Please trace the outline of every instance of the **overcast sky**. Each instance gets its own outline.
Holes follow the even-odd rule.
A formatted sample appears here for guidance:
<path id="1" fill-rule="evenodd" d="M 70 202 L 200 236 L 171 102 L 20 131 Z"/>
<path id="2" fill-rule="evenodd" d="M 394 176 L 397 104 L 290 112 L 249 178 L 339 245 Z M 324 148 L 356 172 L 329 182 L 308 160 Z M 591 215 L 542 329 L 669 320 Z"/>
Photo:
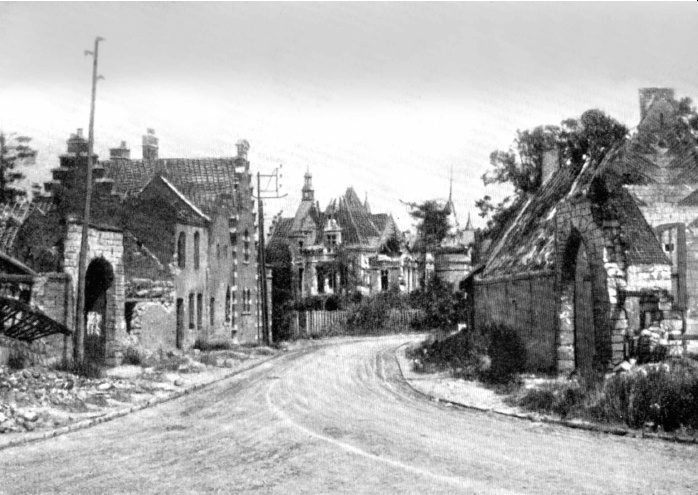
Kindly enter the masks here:
<path id="1" fill-rule="evenodd" d="M 107 39 L 100 46 L 100 73 L 107 79 L 99 83 L 95 131 L 97 152 L 106 160 L 109 149 L 126 140 L 135 159 L 141 156 L 141 135 L 151 126 L 160 139 L 160 157 L 233 156 L 237 139 L 248 139 L 253 171 L 268 172 L 283 163 L 283 189 L 289 197 L 267 203 L 267 212 L 292 216 L 299 201 L 304 172 L 309 167 L 321 207 L 352 184 L 362 198 L 367 193 L 373 212 L 390 212 L 405 229 L 411 224 L 401 202 L 447 197 L 451 167 L 454 175 L 454 198 L 461 219 L 470 211 L 477 226 L 481 224 L 473 202 L 487 193 L 497 197 L 502 192 L 483 186 L 480 177 L 488 169 L 490 151 L 509 148 L 517 130 L 555 123 L 598 107 L 632 128 L 639 121 L 638 87 L 672 86 L 678 93 L 698 99 L 698 13 L 696 3 L 535 3 L 391 3 L 387 4 L 203 3 L 4 3 L 0 4 L 0 129 L 32 136 L 39 155 L 36 167 L 28 172 L 31 182 L 48 180 L 70 133 L 88 126 L 92 60 L 82 52 L 93 47 L 95 34 Z"/>

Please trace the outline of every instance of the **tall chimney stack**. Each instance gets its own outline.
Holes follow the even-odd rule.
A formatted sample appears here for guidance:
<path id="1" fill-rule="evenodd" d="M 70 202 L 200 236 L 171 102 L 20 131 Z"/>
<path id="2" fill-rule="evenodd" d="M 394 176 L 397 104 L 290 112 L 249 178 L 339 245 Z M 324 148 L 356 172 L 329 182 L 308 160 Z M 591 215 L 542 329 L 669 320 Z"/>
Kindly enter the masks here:
<path id="1" fill-rule="evenodd" d="M 143 160 L 158 160 L 158 139 L 155 135 L 154 129 L 148 127 L 147 134 L 143 136 L 142 146 L 143 152 Z"/>
<path id="2" fill-rule="evenodd" d="M 110 151 L 110 160 L 130 160 L 130 150 L 127 145 L 126 141 L 122 141 L 120 147 L 116 148 L 112 148 L 108 151 Z"/>

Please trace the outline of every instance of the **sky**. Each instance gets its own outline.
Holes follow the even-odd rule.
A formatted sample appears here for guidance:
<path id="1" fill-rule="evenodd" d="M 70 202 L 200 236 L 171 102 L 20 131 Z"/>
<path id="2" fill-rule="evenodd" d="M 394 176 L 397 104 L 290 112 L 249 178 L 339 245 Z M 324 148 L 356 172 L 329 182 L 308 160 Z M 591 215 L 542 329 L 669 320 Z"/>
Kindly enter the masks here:
<path id="1" fill-rule="evenodd" d="M 238 139 L 249 140 L 252 172 L 270 173 L 281 165 L 281 199 L 265 201 L 266 215 L 294 216 L 306 170 L 312 173 L 316 196 L 322 208 L 352 185 L 362 199 L 367 196 L 373 212 L 390 212 L 403 229 L 412 223 L 403 203 L 448 198 L 451 174 L 455 207 L 462 222 L 470 212 L 476 227 L 484 224 L 473 203 L 487 193 L 497 200 L 510 192 L 504 188 L 481 184 L 492 150 L 510 148 L 518 130 L 556 123 L 597 107 L 631 128 L 639 121 L 638 88 L 657 86 L 673 87 L 678 95 L 698 99 L 698 6 L 694 3 L 202 3 L 21 3 L 0 2 L 0 130 L 31 136 L 39 154 L 35 166 L 26 169 L 27 183 L 48 181 L 70 134 L 88 126 L 92 60 L 83 53 L 93 48 L 95 36 L 100 36 L 99 69 L 95 131 L 95 151 L 106 160 L 110 149 L 126 140 L 133 158 L 141 158 L 141 136 L 152 127 L 160 139 L 160 158 L 234 156 Z"/>

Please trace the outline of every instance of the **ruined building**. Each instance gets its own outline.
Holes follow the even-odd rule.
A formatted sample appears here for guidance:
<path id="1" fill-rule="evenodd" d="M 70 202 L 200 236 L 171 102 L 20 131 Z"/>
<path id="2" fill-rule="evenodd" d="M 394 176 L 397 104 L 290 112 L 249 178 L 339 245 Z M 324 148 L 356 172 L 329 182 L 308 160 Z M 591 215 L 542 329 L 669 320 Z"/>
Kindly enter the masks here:
<path id="1" fill-rule="evenodd" d="M 416 264 L 407 250 L 401 233 L 391 215 L 383 213 L 377 214 L 371 213 L 367 198 L 363 204 L 352 187 L 348 188 L 344 195 L 334 200 L 322 211 L 315 199 L 311 173 L 307 172 L 302 190 L 302 199 L 294 217 L 274 219 L 268 244 L 267 257 L 269 263 L 277 271 L 287 269 L 292 299 L 298 301 L 308 296 L 360 293 L 366 295 L 389 290 L 408 292 L 416 288 Z"/>
<path id="2" fill-rule="evenodd" d="M 119 362 L 127 345 L 138 345 L 151 349 L 192 347 L 196 340 L 233 339 L 242 342 L 254 342 L 259 338 L 257 258 L 255 248 L 255 219 L 247 141 L 239 141 L 235 158 L 163 159 L 159 157 L 159 142 L 150 128 L 143 138 L 143 160 L 132 160 L 126 142 L 110 151 L 110 160 L 100 162 L 94 155 L 92 213 L 89 228 L 88 264 L 86 282 L 87 351 L 91 358 L 111 364 Z M 3 225 L 3 249 L 40 274 L 48 274 L 44 292 L 51 292 L 53 299 L 64 299 L 66 304 L 55 308 L 51 317 L 73 328 L 77 276 L 86 180 L 87 142 L 79 130 L 69 138 L 67 152 L 60 157 L 60 166 L 52 170 L 53 180 L 45 184 L 47 195 L 36 199 L 26 207 L 28 212 Z M 35 302 L 41 308 L 42 298 Z"/>
<path id="3" fill-rule="evenodd" d="M 675 350 L 698 335 L 698 246 L 693 231 L 698 224 L 698 165 L 697 142 L 671 90 L 662 88 L 640 89 L 641 121 L 633 132 L 606 154 L 602 161 L 587 160 L 580 169 L 563 164 L 550 173 L 538 192 L 531 196 L 486 252 L 484 262 L 475 269 L 465 284 L 472 298 L 472 321 L 477 324 L 500 323 L 516 329 L 527 346 L 529 367 L 568 373 L 574 370 L 584 373 L 605 370 L 627 357 L 640 330 L 655 325 L 660 326 Z"/>
<path id="4" fill-rule="evenodd" d="M 421 237 L 417 235 L 410 248 L 416 258 L 421 282 L 425 282 L 435 276 L 448 283 L 453 285 L 454 289 L 458 289 L 460 284 L 471 271 L 472 265 L 473 246 L 475 239 L 475 230 L 472 226 L 469 214 L 465 226 L 460 223 L 452 197 L 452 183 L 451 185 L 448 199 L 445 206 L 449 227 L 448 233 L 438 246 L 428 248 Z"/>

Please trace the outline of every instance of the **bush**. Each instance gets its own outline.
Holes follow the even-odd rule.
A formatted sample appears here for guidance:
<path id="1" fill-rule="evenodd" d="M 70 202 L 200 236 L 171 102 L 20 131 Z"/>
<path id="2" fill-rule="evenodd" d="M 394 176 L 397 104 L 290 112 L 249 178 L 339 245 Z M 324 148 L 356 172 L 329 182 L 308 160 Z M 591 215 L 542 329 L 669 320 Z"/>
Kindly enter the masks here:
<path id="1" fill-rule="evenodd" d="M 490 384 L 501 385 L 515 382 L 516 375 L 525 370 L 526 358 L 526 349 L 516 331 L 500 326 L 491 326 L 485 328 L 482 333 L 462 331 L 440 340 L 431 337 L 410 353 L 410 357 L 418 361 L 423 371 L 442 371 L 450 369 L 456 377 L 468 379 L 476 378 Z"/>
<path id="2" fill-rule="evenodd" d="M 141 365 L 143 362 L 143 357 L 140 351 L 136 347 L 130 346 L 126 348 L 123 359 L 123 364 L 128 365 Z"/>
<path id="3" fill-rule="evenodd" d="M 518 333 L 513 329 L 500 325 L 493 325 L 484 329 L 484 334 L 488 340 L 487 354 L 491 361 L 491 366 L 484 372 L 482 377 L 485 381 L 496 384 L 504 384 L 513 381 L 516 375 L 524 371 L 526 364 L 526 347 Z"/>
<path id="4" fill-rule="evenodd" d="M 209 340 L 197 339 L 194 345 L 194 349 L 197 349 L 203 352 L 208 351 L 229 350 L 234 348 L 235 346 L 230 340 L 222 339 Z"/>
<path id="5" fill-rule="evenodd" d="M 362 302 L 352 307 L 347 318 L 347 327 L 353 333 L 369 333 L 383 328 L 387 322 L 389 317 L 389 307 L 381 297 L 367 297 L 362 300 Z"/>
<path id="6" fill-rule="evenodd" d="M 446 283 L 435 275 L 429 282 L 425 288 L 421 288 L 410 294 L 410 300 L 412 307 L 424 310 L 424 318 L 418 323 L 416 328 L 427 328 L 448 331 L 456 329 L 458 323 L 466 320 L 465 296 L 461 291 L 454 292 L 452 284 Z"/>
<path id="7" fill-rule="evenodd" d="M 91 361 L 76 362 L 71 359 L 63 359 L 53 364 L 52 368 L 58 371 L 61 371 L 77 375 L 85 378 L 96 379 L 102 378 L 102 371 L 101 367 L 98 363 Z"/>
<path id="8" fill-rule="evenodd" d="M 586 385 L 571 381 L 544 385 L 542 388 L 529 390 L 516 400 L 516 404 L 529 410 L 547 413 L 554 413 L 563 416 L 572 415 L 604 423 L 617 424 L 624 424 L 632 428 L 641 428 L 648 425 L 669 432 L 682 428 L 698 429 L 698 369 L 694 363 L 684 360 L 669 364 L 644 366 L 631 372 L 613 375 L 601 383 L 596 382 Z"/>

